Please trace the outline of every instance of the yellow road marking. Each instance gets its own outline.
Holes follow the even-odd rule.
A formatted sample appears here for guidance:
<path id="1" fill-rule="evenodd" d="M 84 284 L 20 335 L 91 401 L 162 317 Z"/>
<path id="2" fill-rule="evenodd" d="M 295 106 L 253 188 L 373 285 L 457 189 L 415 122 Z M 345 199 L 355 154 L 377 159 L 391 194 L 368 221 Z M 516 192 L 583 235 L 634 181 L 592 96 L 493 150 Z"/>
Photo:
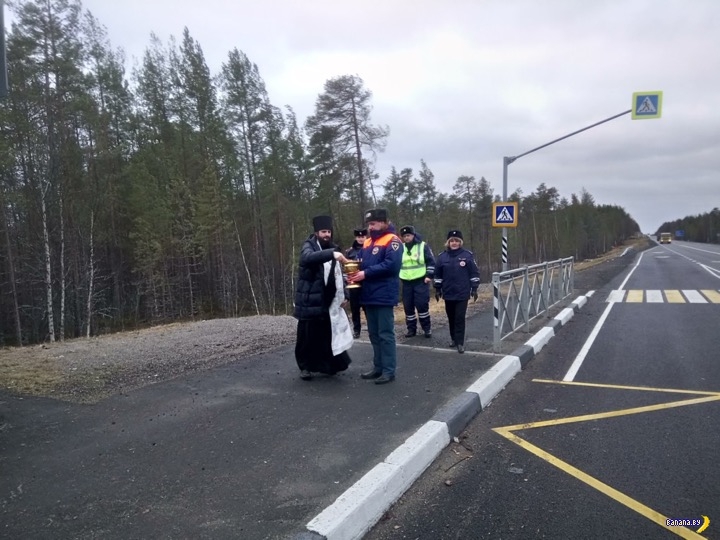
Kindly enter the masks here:
<path id="1" fill-rule="evenodd" d="M 666 526 L 667 517 L 593 477 L 512 433 L 509 428 L 495 428 L 494 431 L 528 451 L 606 495 L 664 528 L 683 538 L 690 539 L 699 539 L 704 538 L 692 530 L 682 527 L 670 527 Z"/>
<path id="2" fill-rule="evenodd" d="M 715 303 L 720 303 L 720 292 L 719 292 L 715 290 L 701 290 L 700 292 L 707 297 L 710 302 Z"/>
<path id="3" fill-rule="evenodd" d="M 644 391 L 660 392 L 686 394 L 699 395 L 709 395 L 720 396 L 720 392 L 716 392 L 692 390 L 665 388 L 634 386 L 607 384 L 581 382 L 540 379 L 534 379 L 531 381 L 540 383 L 564 385 L 583 386 L 589 387 Z"/>
<path id="4" fill-rule="evenodd" d="M 643 302 L 643 296 L 644 290 L 629 290 L 625 302 L 628 303 L 639 303 Z"/>
<path id="5" fill-rule="evenodd" d="M 653 405 L 579 416 L 493 428 L 495 432 L 597 490 L 680 537 L 688 539 L 700 539 L 705 538 L 696 532 L 684 527 L 667 527 L 667 517 L 553 455 L 523 439 L 512 432 L 520 430 L 543 427 L 629 415 L 720 400 L 720 392 L 713 392 L 658 388 L 559 381 L 539 379 L 534 379 L 533 382 L 603 388 L 701 395 L 706 397 L 669 402 Z"/>
<path id="6" fill-rule="evenodd" d="M 577 416 L 515 425 L 509 426 L 505 426 L 506 429 L 513 431 L 575 423 L 608 418 L 638 414 L 677 407 L 715 401 L 720 401 L 720 395 L 709 396 L 692 399 L 663 403 L 640 407 Z"/>
<path id="7" fill-rule="evenodd" d="M 685 300 L 679 290 L 664 290 L 668 304 L 669 303 L 685 303 Z"/>

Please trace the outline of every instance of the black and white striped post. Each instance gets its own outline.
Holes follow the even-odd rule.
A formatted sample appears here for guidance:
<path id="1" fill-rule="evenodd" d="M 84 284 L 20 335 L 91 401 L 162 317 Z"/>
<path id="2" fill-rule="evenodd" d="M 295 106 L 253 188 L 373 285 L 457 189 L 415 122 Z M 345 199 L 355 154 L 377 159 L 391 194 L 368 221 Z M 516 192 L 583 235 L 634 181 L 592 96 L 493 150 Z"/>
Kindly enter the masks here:
<path id="1" fill-rule="evenodd" d="M 493 337 L 493 348 L 494 352 L 499 352 L 499 346 L 501 337 L 500 320 L 500 310 L 499 287 L 500 278 L 499 273 L 495 272 L 492 274 L 493 294 L 494 322 Z"/>

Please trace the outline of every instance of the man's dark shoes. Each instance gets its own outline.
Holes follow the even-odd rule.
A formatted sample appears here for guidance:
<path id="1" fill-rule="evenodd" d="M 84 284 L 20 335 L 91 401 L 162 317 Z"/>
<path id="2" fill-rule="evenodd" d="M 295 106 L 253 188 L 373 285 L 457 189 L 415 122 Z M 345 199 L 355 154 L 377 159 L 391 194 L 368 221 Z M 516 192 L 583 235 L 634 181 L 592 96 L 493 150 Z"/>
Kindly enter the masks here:
<path id="1" fill-rule="evenodd" d="M 374 371 L 371 371 L 366 373 L 361 374 L 361 379 L 368 380 L 378 379 L 382 377 L 382 373 L 378 373 Z"/>
<path id="2" fill-rule="evenodd" d="M 464 346 L 459 344 L 458 343 L 457 348 L 458 353 L 463 354 L 465 351 Z"/>
<path id="3" fill-rule="evenodd" d="M 406 338 L 408 338 L 416 336 L 416 331 L 410 331 L 410 330 L 403 336 Z"/>
<path id="4" fill-rule="evenodd" d="M 307 370 L 301 370 L 300 374 L 300 378 L 303 380 L 311 380 L 312 378 L 312 374 Z"/>
<path id="5" fill-rule="evenodd" d="M 374 383 L 378 385 L 386 384 L 394 381 L 396 377 L 392 376 L 388 377 L 388 376 L 383 375 L 375 379 Z"/>
<path id="6" fill-rule="evenodd" d="M 356 331 L 354 331 L 353 336 L 354 339 L 356 339 L 360 337 L 360 331 L 358 330 Z"/>
<path id="7" fill-rule="evenodd" d="M 451 341 L 448 346 L 450 348 L 456 348 L 457 346 L 456 342 L 455 341 Z"/>
<path id="8" fill-rule="evenodd" d="M 424 337 L 427 338 L 431 338 L 432 334 L 433 333 L 429 330 L 424 332 Z"/>

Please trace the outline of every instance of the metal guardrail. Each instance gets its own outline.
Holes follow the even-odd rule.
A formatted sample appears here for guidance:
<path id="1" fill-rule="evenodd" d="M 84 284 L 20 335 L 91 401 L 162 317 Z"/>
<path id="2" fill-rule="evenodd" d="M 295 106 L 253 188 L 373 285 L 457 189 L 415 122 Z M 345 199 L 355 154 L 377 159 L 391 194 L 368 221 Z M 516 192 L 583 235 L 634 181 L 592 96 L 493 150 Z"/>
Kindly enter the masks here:
<path id="1" fill-rule="evenodd" d="M 574 274 L 574 256 L 553 261 L 492 274 L 494 298 L 494 334 L 493 345 L 495 352 L 499 351 L 500 341 L 520 328 L 526 332 L 530 331 L 530 321 L 543 314 L 549 317 L 549 309 L 572 293 Z"/>

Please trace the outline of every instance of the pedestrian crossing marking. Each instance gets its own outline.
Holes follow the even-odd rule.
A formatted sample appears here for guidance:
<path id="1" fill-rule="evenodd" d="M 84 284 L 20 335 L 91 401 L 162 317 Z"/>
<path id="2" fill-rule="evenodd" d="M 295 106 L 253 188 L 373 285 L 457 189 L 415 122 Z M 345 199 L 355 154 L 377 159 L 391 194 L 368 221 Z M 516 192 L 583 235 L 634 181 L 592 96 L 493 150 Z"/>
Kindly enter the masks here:
<path id="1" fill-rule="evenodd" d="M 709 303 L 720 304 L 720 291 L 716 290 L 690 290 L 686 289 L 680 290 L 632 290 L 614 290 L 609 293 L 606 302 L 623 303 L 682 303 L 705 304 Z"/>
<path id="2" fill-rule="evenodd" d="M 643 302 L 643 291 L 641 290 L 630 290 L 627 295 L 626 302 L 634 303 L 638 303 Z"/>
<path id="3" fill-rule="evenodd" d="M 649 303 L 660 303 L 664 302 L 661 290 L 646 290 L 646 301 Z"/>
<path id="4" fill-rule="evenodd" d="M 624 290 L 612 290 L 608 298 L 607 302 L 621 302 L 624 300 L 624 296 L 625 292 Z"/>
<path id="5" fill-rule="evenodd" d="M 720 292 L 713 290 L 701 290 L 702 294 L 706 296 L 709 300 L 711 302 L 716 303 L 720 303 Z"/>
<path id="6" fill-rule="evenodd" d="M 690 303 L 707 303 L 707 301 L 698 291 L 694 290 L 684 290 L 682 291 Z"/>

